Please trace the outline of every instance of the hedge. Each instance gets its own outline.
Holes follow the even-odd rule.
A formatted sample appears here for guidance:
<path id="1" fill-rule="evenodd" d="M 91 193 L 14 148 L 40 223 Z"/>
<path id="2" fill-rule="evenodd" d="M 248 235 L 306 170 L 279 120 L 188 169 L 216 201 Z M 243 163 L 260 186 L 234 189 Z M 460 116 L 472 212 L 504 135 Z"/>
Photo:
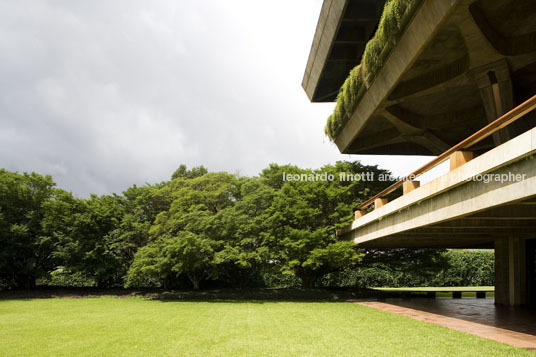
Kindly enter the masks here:
<path id="1" fill-rule="evenodd" d="M 448 260 L 449 266 L 438 272 L 420 271 L 422 272 L 393 270 L 391 265 L 377 264 L 370 266 L 364 266 L 354 270 L 333 273 L 323 276 L 318 283 L 318 287 L 348 287 L 359 288 L 382 287 L 432 287 L 467 286 L 494 286 L 494 250 L 450 250 L 444 253 Z"/>

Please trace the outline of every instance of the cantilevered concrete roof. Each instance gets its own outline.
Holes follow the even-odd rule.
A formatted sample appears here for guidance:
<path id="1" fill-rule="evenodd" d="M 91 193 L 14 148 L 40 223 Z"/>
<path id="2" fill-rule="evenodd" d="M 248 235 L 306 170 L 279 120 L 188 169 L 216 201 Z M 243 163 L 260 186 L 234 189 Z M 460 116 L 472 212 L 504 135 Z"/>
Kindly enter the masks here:
<path id="1" fill-rule="evenodd" d="M 334 140 L 341 152 L 350 154 L 437 155 L 487 124 L 536 93 L 536 0 L 424 0 L 412 18 L 348 121 Z M 334 61 L 340 38 L 357 43 L 371 36 L 371 32 L 345 32 L 343 25 L 348 6 L 345 1 L 325 0 L 304 79 L 304 87 L 312 101 L 333 100 L 344 79 L 344 74 L 352 66 L 351 62 L 336 66 Z M 531 118 L 521 121 L 480 143 L 476 151 L 484 152 L 529 129 L 536 124 L 536 118 L 533 113 Z M 375 26 L 372 9 L 368 14 L 370 18 L 368 31 Z M 356 48 L 354 65 L 361 53 Z"/>
<path id="2" fill-rule="evenodd" d="M 340 87 L 353 67 L 359 64 L 367 42 L 373 35 L 382 12 L 385 0 L 325 0 L 322 7 L 307 65 L 302 84 L 311 102 L 331 102 L 335 100 Z"/>

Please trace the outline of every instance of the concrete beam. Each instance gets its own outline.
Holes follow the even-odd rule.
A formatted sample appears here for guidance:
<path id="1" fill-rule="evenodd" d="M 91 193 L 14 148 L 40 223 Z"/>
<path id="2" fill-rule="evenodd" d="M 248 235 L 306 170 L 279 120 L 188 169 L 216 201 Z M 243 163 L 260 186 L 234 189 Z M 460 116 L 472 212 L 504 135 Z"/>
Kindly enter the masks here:
<path id="1" fill-rule="evenodd" d="M 369 241 L 383 237 L 389 237 L 395 242 L 397 238 L 395 234 L 402 233 L 417 228 L 439 223 L 445 220 L 458 219 L 462 216 L 512 202 L 521 199 L 526 195 L 536 195 L 536 166 L 527 160 L 521 160 L 515 164 L 495 171 L 500 174 L 510 171 L 529 174 L 526 181 L 504 184 L 497 182 L 486 184 L 480 182 L 472 181 L 452 189 L 449 193 L 435 196 L 394 214 L 386 216 L 381 216 L 381 220 L 372 222 L 366 225 L 362 225 L 375 211 L 355 222 L 354 225 L 360 225 L 359 229 L 354 229 L 349 235 L 357 243 Z M 467 236 L 467 242 L 471 242 L 473 235 Z M 387 209 L 389 205 L 382 207 Z M 402 197 L 407 197 L 412 193 Z M 421 190 L 412 192 L 416 193 Z"/>
<path id="2" fill-rule="evenodd" d="M 497 61 L 471 70 L 470 74 L 478 86 L 483 105 L 485 110 L 488 123 L 492 122 L 510 110 L 514 108 L 514 96 L 509 67 L 505 58 Z M 511 137 L 509 128 L 507 127 L 494 134 L 493 139 L 496 146 L 508 141 Z"/>
<path id="3" fill-rule="evenodd" d="M 531 158 L 536 152 L 536 128 L 535 128 L 480 156 L 460 167 L 424 185 L 419 189 L 402 196 L 382 207 L 353 222 L 351 229 L 344 234 L 358 243 L 370 242 L 376 239 L 388 237 L 414 229 L 474 215 L 484 215 L 486 210 L 490 210 L 507 204 L 511 204 L 536 196 L 536 166 Z M 494 181 L 487 183 L 483 181 L 460 181 L 459 177 L 473 177 L 488 173 L 503 175 L 525 175 L 525 180 L 521 181 L 507 182 Z M 471 219 L 484 219 L 481 217 L 471 217 Z"/>
<path id="4" fill-rule="evenodd" d="M 447 150 L 452 146 L 448 144 L 428 130 L 416 126 L 410 122 L 403 119 L 400 114 L 398 115 L 387 109 L 380 114 L 385 118 L 397 129 L 399 133 L 396 137 L 400 136 L 406 140 L 417 144 L 425 148 L 435 155 L 438 155 Z M 376 138 L 376 146 L 385 145 L 385 142 L 382 137 L 381 141 Z"/>
<path id="5" fill-rule="evenodd" d="M 455 228 L 439 227 L 441 228 L 432 227 L 419 228 L 401 233 L 402 235 L 425 236 L 435 237 L 438 236 L 450 236 L 455 235 L 459 237 L 464 236 L 486 235 L 489 236 L 504 236 L 510 234 L 514 234 L 521 236 L 528 237 L 536 233 L 535 226 L 530 227 L 487 227 L 489 228 L 481 227 L 459 227 Z"/>
<path id="6" fill-rule="evenodd" d="M 441 237 L 420 236 L 406 235 L 398 235 L 395 242 L 395 240 L 387 238 L 381 238 L 374 241 L 365 242 L 360 244 L 359 247 L 369 249 L 379 249 L 408 248 L 425 248 L 443 249 L 447 248 L 454 249 L 489 249 L 493 248 L 493 238 L 488 235 L 473 236 L 469 241 L 466 237 L 449 236 Z"/>
<path id="7" fill-rule="evenodd" d="M 463 217 L 463 218 L 445 222 L 430 226 L 427 228 L 434 229 L 448 229 L 452 228 L 465 229 L 518 229 L 516 228 L 525 229 L 533 229 L 536 233 L 536 220 L 524 220 L 520 221 L 514 220 L 505 220 L 501 221 L 497 220 L 474 218 L 468 217 Z M 507 208 L 512 206 L 509 205 L 504 207 Z"/>
<path id="8" fill-rule="evenodd" d="M 514 203 L 514 204 L 504 206 L 490 209 L 485 211 L 474 214 L 468 217 L 462 218 L 463 219 L 472 219 L 476 218 L 482 220 L 491 220 L 500 221 L 504 220 L 511 221 L 529 221 L 536 220 L 536 206 L 530 205 L 526 205 Z"/>
<path id="9" fill-rule="evenodd" d="M 302 86 L 310 100 L 313 100 L 320 78 L 328 57 L 334 40 L 336 36 L 339 25 L 344 13 L 348 0 L 326 0 L 323 4 L 317 25 L 306 68 L 302 83 Z"/>
<path id="10" fill-rule="evenodd" d="M 485 153 L 457 169 L 439 177 L 436 179 L 424 185 L 419 189 L 400 197 L 378 210 L 372 212 L 362 219 L 353 223 L 349 229 L 354 230 L 377 220 L 381 218 L 401 211 L 410 206 L 431 198 L 468 182 L 456 180 L 454 179 L 458 177 L 470 177 L 491 172 L 514 162 L 530 156 L 536 152 L 536 128 L 535 128 L 490 151 Z M 520 199 L 526 199 L 531 195 L 527 195 L 528 197 L 520 197 Z M 441 221 L 446 221 L 449 219 L 445 219 Z"/>
<path id="11" fill-rule="evenodd" d="M 363 138 L 359 140 L 358 146 L 360 150 L 365 150 L 374 148 L 378 147 L 379 144 L 384 145 L 388 145 L 402 142 L 405 140 L 400 136 L 400 132 L 395 128 L 389 128 L 379 132 L 374 135 L 368 136 Z M 381 141 L 377 139 L 381 137 Z"/>
<path id="12" fill-rule="evenodd" d="M 389 100 L 398 101 L 418 93 L 426 92 L 427 95 L 444 89 L 448 86 L 448 82 L 464 74 L 469 68 L 469 59 L 466 55 L 450 63 L 446 64 L 440 67 L 418 76 L 402 82 L 395 88 L 389 97 Z"/>

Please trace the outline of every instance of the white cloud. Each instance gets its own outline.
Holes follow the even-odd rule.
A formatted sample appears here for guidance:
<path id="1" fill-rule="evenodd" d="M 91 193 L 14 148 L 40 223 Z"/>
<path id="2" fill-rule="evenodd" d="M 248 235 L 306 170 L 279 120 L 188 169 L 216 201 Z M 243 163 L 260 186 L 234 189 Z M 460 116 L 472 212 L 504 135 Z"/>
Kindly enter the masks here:
<path id="1" fill-rule="evenodd" d="M 325 120 L 332 110 L 333 104 L 310 104 L 301 87 L 301 81 L 321 5 L 321 0 L 269 1 L 228 0 L 185 1 L 163 0 L 148 2 L 139 0 L 95 1 L 37 1 L 21 0 L 0 2 L 0 153 L 0 166 L 10 170 L 31 171 L 52 175 L 60 186 L 79 194 L 119 192 L 134 183 L 155 182 L 167 179 L 179 164 L 204 165 L 213 171 L 224 170 L 253 176 L 271 162 L 296 164 L 305 167 L 316 167 L 342 159 L 359 159 L 341 155 L 323 134 Z M 379 163 L 401 175 L 407 173 L 408 163 L 421 164 L 423 160 L 365 157 L 365 163 Z"/>

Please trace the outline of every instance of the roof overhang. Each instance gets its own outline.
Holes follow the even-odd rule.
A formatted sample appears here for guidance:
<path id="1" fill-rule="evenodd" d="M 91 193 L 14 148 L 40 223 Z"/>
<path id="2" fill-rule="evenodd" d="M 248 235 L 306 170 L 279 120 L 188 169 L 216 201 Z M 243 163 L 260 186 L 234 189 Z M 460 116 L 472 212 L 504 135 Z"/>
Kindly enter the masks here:
<path id="1" fill-rule="evenodd" d="M 324 0 L 302 83 L 303 88 L 312 102 L 330 102 L 334 101 L 341 86 L 352 68 L 359 64 L 367 42 L 374 33 L 383 9 L 384 0 Z"/>
<path id="2" fill-rule="evenodd" d="M 536 2 L 532 0 L 436 0 L 422 2 L 360 101 L 334 141 L 341 153 L 352 154 L 406 155 L 438 155 L 536 93 Z M 326 1 L 323 7 L 304 81 L 304 87 L 313 101 L 332 99 L 344 79 L 327 74 L 332 73 L 330 58 L 337 43 L 341 19 L 345 16 L 344 1 Z M 536 124 L 536 114 L 481 142 L 475 150 L 477 154 L 486 151 L 531 128 Z"/>

